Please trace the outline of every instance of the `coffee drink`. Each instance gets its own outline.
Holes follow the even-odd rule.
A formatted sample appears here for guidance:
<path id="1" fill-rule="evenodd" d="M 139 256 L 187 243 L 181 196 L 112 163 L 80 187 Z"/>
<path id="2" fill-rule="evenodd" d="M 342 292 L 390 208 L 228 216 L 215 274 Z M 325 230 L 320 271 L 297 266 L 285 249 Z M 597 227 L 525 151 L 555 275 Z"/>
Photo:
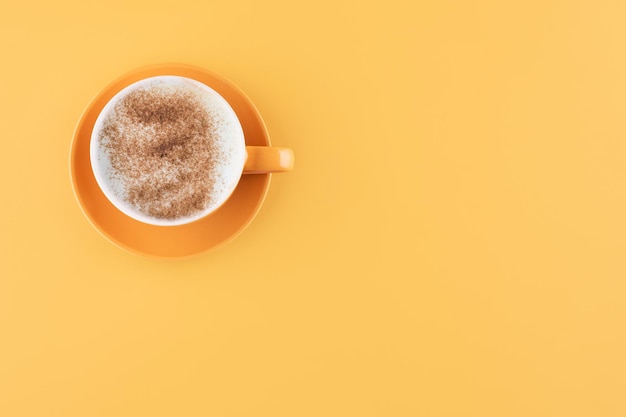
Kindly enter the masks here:
<path id="1" fill-rule="evenodd" d="M 137 220 L 158 225 L 177 225 L 199 219 L 217 208 L 230 196 L 237 184 L 243 169 L 246 153 L 242 128 L 232 108 L 218 93 L 198 81 L 178 76 L 159 76 L 142 80 L 123 89 L 107 104 L 98 117 L 92 133 L 91 160 L 96 180 L 107 197 L 121 210 Z"/>

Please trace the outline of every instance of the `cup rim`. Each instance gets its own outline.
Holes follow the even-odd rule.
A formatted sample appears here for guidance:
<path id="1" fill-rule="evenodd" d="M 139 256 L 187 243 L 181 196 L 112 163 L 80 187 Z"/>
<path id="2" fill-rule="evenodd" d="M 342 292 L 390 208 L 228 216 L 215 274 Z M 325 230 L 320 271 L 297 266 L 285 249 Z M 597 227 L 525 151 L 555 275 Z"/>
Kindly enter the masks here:
<path id="1" fill-rule="evenodd" d="M 155 226 L 164 227 L 179 226 L 197 221 L 209 215 L 218 209 L 225 203 L 235 190 L 243 172 L 246 156 L 246 144 L 243 129 L 236 113 L 228 101 L 210 86 L 194 78 L 178 75 L 153 75 L 133 82 L 118 90 L 106 103 L 98 114 L 91 132 L 90 143 L 90 162 L 93 174 L 100 189 L 111 203 L 124 214 L 138 221 Z M 100 165 L 98 161 L 99 155 L 97 149 L 98 136 L 104 116 L 121 97 L 139 84 L 163 78 L 173 78 L 187 80 L 199 85 L 216 99 L 228 114 L 230 120 L 236 122 L 234 127 L 236 134 L 237 147 L 241 156 L 236 162 L 236 169 L 232 176 L 232 180 L 228 184 L 227 190 L 221 194 L 217 203 L 193 215 L 170 220 L 154 218 L 139 212 L 119 198 L 109 187 L 102 171 L 96 168 Z"/>

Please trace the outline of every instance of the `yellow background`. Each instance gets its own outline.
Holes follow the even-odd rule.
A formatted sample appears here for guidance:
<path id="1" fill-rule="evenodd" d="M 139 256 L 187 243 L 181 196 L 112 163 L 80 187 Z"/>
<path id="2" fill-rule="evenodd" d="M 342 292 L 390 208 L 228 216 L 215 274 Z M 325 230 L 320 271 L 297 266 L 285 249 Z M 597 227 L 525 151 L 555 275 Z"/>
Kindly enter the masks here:
<path id="1" fill-rule="evenodd" d="M 626 416 L 626 4 L 622 1 L 379 1 L 324 0 L 308 3 L 280 0 L 252 1 L 57 1 L 23 2 L 0 0 L 0 130 L 2 137 L 0 161 L 0 416 L 602 416 Z M 275 176 L 262 212 L 240 237 L 214 253 L 181 262 L 158 262 L 126 253 L 105 240 L 85 219 L 72 194 L 67 163 L 72 133 L 82 111 L 101 88 L 128 70 L 161 62 L 182 62 L 215 71 L 239 85 L 260 108 L 274 144 L 295 149 L 296 171 Z"/>

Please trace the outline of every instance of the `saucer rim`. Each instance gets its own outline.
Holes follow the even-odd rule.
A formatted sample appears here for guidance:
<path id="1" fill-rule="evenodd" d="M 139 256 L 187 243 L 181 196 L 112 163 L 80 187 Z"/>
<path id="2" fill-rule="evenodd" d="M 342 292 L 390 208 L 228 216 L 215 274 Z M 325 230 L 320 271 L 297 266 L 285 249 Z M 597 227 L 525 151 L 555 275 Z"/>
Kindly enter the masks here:
<path id="1" fill-rule="evenodd" d="M 217 250 L 231 242 L 244 232 L 257 215 L 267 196 L 271 180 L 271 174 L 253 174 L 264 176 L 265 180 L 259 188 L 263 188 L 258 198 L 254 199 L 251 205 L 252 212 L 245 217 L 237 229 L 225 238 L 214 244 L 208 244 L 206 248 L 186 254 L 169 256 L 147 252 L 112 237 L 92 216 L 87 210 L 83 201 L 84 197 L 80 195 L 76 182 L 75 162 L 77 145 L 81 131 L 88 115 L 92 113 L 97 103 L 117 85 L 138 76 L 143 73 L 152 74 L 156 71 L 161 75 L 176 75 L 189 77 L 188 72 L 199 72 L 222 82 L 239 95 L 254 114 L 263 134 L 264 146 L 271 146 L 270 140 L 266 125 L 257 108 L 252 101 L 236 84 L 216 73 L 197 66 L 178 63 L 166 63 L 145 66 L 129 71 L 119 76 L 102 88 L 95 94 L 81 113 L 72 133 L 69 156 L 69 169 L 70 181 L 73 195 L 82 213 L 88 221 L 100 235 L 117 247 L 131 254 L 155 260 L 168 261 L 174 261 L 195 258 Z M 147 225 L 153 231 L 174 226 Z M 198 223 L 203 219 L 199 219 L 186 225 L 191 226 Z M 219 210 L 209 215 L 213 217 Z M 239 186 L 235 187 L 235 193 Z"/>

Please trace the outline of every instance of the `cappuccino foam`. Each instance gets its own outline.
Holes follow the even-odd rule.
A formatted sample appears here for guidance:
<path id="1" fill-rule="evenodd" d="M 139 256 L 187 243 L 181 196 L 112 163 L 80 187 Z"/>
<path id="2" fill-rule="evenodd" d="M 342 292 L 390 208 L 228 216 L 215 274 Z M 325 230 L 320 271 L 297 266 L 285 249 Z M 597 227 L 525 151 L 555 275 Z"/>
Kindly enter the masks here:
<path id="1" fill-rule="evenodd" d="M 179 77 L 157 77 L 141 81 L 124 90 L 107 105 L 97 126 L 100 151 L 98 157 L 109 191 L 128 208 L 153 220 L 169 221 L 199 217 L 216 205 L 221 204 L 234 187 L 239 178 L 243 164 L 242 135 L 235 130 L 240 128 L 225 111 L 223 99 L 214 92 L 196 81 Z M 222 101 L 217 105 L 215 95 Z"/>

